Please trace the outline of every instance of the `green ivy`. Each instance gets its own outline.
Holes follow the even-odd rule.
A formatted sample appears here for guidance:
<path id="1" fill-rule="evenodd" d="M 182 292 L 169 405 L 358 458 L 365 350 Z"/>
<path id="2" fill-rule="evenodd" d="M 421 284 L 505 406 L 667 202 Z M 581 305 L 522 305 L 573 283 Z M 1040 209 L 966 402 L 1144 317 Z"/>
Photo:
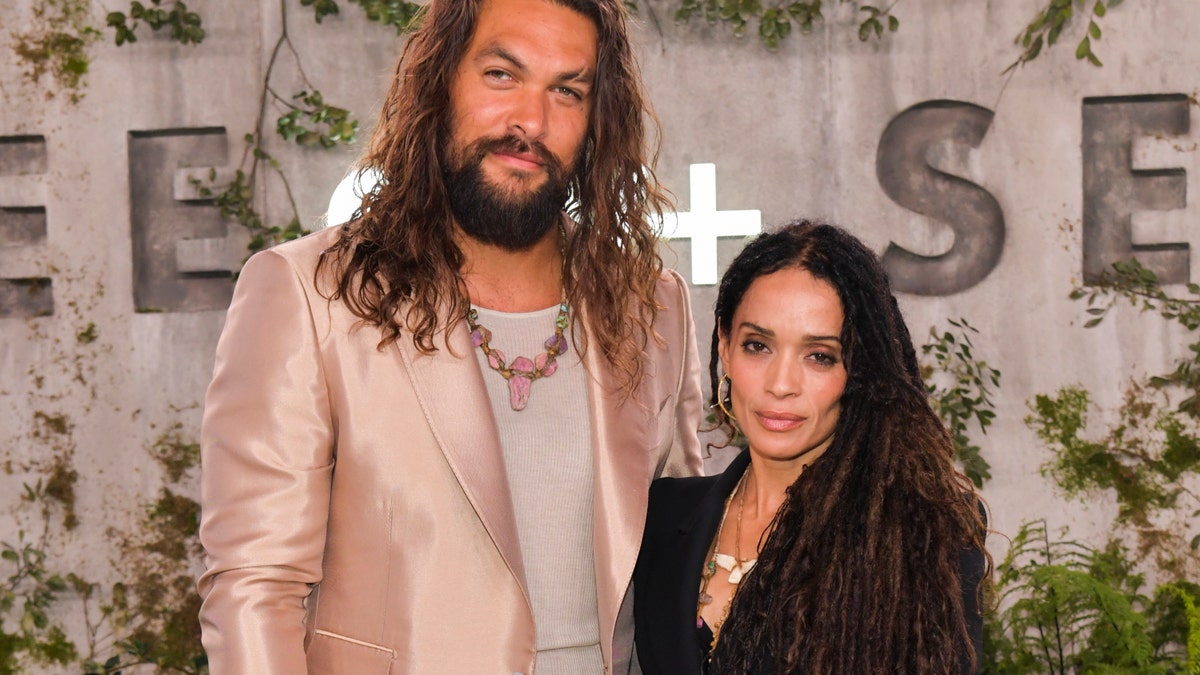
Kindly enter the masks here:
<path id="1" fill-rule="evenodd" d="M 789 36 L 794 25 L 801 33 L 810 33 L 817 23 L 823 21 L 822 0 L 796 1 L 783 0 L 764 4 L 761 0 L 681 0 L 675 14 L 676 22 L 687 23 L 694 16 L 701 17 L 710 24 L 723 23 L 728 24 L 735 36 L 744 36 L 752 22 L 757 22 L 759 38 L 766 47 L 773 49 L 778 47 L 783 39 Z M 841 2 L 852 2 L 859 12 L 866 15 L 858 24 L 858 36 L 861 41 L 882 37 L 885 31 L 893 32 L 899 29 L 900 22 L 891 12 L 893 5 L 882 9 L 873 5 L 861 4 L 855 0 L 837 0 Z"/>
<path id="2" fill-rule="evenodd" d="M 308 147 L 319 145 L 323 148 L 331 148 L 340 143 L 349 145 L 355 141 L 359 126 L 358 121 L 352 118 L 348 110 L 329 105 L 324 102 L 321 92 L 315 90 L 311 91 L 302 91 L 294 96 L 292 100 L 299 100 L 303 106 L 296 106 L 289 103 L 291 110 L 277 118 L 276 133 L 285 140 L 293 140 L 301 146 Z"/>
<path id="3" fill-rule="evenodd" d="M 1043 49 L 1054 45 L 1077 12 L 1078 7 L 1081 13 L 1090 2 L 1092 8 L 1088 14 L 1087 31 L 1076 46 L 1075 55 L 1077 59 L 1087 61 L 1098 68 L 1102 63 L 1093 50 L 1093 44 L 1101 39 L 1102 31 L 1098 21 L 1106 16 L 1108 9 L 1118 6 L 1124 0 L 1051 0 L 1047 4 L 1016 38 L 1016 43 L 1022 48 L 1022 53 L 1014 63 L 1009 66 L 1006 72 L 1037 58 Z"/>
<path id="4" fill-rule="evenodd" d="M 352 4 L 359 5 L 371 21 L 395 28 L 398 33 L 411 29 L 419 19 L 422 5 L 402 0 L 348 0 Z M 311 6 L 314 10 L 314 20 L 320 24 L 325 17 L 340 14 L 340 8 L 336 0 L 300 0 L 302 6 Z"/>
<path id="5" fill-rule="evenodd" d="M 100 31 L 91 25 L 91 11 L 90 0 L 36 0 L 33 5 L 33 19 L 28 29 L 13 34 L 13 51 L 25 65 L 24 78 L 37 84 L 44 75 L 49 75 L 61 89 L 68 92 L 69 102 L 78 103 L 83 97 L 83 87 L 91 60 L 88 50 L 89 46 L 101 37 Z"/>
<path id="6" fill-rule="evenodd" d="M 1065 387 L 1052 395 L 1037 395 L 1031 403 L 1027 423 L 1053 454 L 1041 470 L 1055 480 L 1068 497 L 1111 494 L 1119 507 L 1116 527 L 1136 534 L 1139 554 L 1172 578 L 1181 579 L 1200 571 L 1200 536 L 1190 524 L 1200 519 L 1200 494 L 1192 487 L 1200 473 L 1200 335 L 1200 286 L 1188 283 L 1186 297 L 1166 292 L 1153 272 L 1133 260 L 1118 263 L 1094 285 L 1072 290 L 1070 297 L 1086 301 L 1087 328 L 1098 326 L 1117 303 L 1126 303 L 1181 325 L 1192 335 L 1186 356 L 1177 359 L 1174 371 L 1128 384 L 1122 405 L 1112 414 L 1116 421 L 1101 432 L 1089 425 L 1090 394 L 1078 386 Z"/>
<path id="7" fill-rule="evenodd" d="M 136 30 L 140 20 L 156 32 L 163 28 L 169 28 L 169 39 L 185 45 L 199 45 L 204 39 L 206 34 L 202 26 L 202 20 L 200 15 L 189 10 L 183 1 L 172 2 L 169 9 L 163 9 L 161 0 L 151 0 L 151 5 L 147 6 L 136 0 L 132 0 L 128 15 L 118 11 L 110 12 L 106 18 L 107 25 L 115 30 L 115 42 L 117 46 L 137 41 Z"/>
<path id="8" fill-rule="evenodd" d="M 964 319 L 948 320 L 954 331 L 938 331 L 931 327 L 929 341 L 921 347 L 923 355 L 934 360 L 922 364 L 922 373 L 934 407 L 946 425 L 954 443 L 957 457 L 966 475 L 978 488 L 991 478 L 990 465 L 983 456 L 980 447 L 972 442 L 968 430 L 973 424 L 984 434 L 994 419 L 993 388 L 999 387 L 1001 373 L 975 356 L 970 336 L 979 332 Z"/>
<path id="9" fill-rule="evenodd" d="M 8 542 L 0 542 L 0 564 L 8 572 L 0 582 L 0 675 L 28 672 L 30 666 L 68 665 L 78 658 L 76 646 L 67 636 L 62 626 L 50 619 L 49 613 L 54 605 L 69 588 L 67 580 L 47 567 L 44 543 L 37 544 L 26 541 L 26 532 L 20 531 L 15 545 Z"/>
<path id="10" fill-rule="evenodd" d="M 217 206 L 222 217 L 234 220 L 243 226 L 252 236 L 246 248 L 252 253 L 310 233 L 301 224 L 298 215 L 294 215 L 285 225 L 268 225 L 255 206 L 254 173 L 238 169 L 230 183 L 217 185 L 215 169 L 210 171 L 207 182 L 192 178 L 192 184 L 202 198 L 209 199 Z M 253 152 L 257 162 L 264 162 L 282 176 L 277 161 L 260 148 L 254 147 Z"/>

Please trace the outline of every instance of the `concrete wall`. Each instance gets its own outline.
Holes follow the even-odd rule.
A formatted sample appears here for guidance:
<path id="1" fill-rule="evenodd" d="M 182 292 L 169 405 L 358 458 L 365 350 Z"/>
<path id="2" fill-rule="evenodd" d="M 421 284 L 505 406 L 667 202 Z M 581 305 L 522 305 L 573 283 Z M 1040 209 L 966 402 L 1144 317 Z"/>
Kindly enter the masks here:
<path id="1" fill-rule="evenodd" d="M 1145 262 L 1175 282 L 1198 281 L 1194 255 L 1200 174 L 1200 49 L 1194 39 L 1200 8 L 1193 0 L 1126 3 L 1108 14 L 1096 49 L 1106 66 L 1095 69 L 1072 56 L 1084 25 L 1072 24 L 1061 44 L 1009 78 L 1001 73 L 1020 53 L 1012 40 L 1042 5 L 1041 0 L 913 1 L 898 4 L 899 32 L 861 44 L 850 6 L 828 1 L 825 21 L 810 35 L 793 34 L 777 51 L 699 20 L 675 25 L 673 0 L 643 0 L 637 23 L 645 78 L 664 128 L 659 177 L 677 193 L 680 211 L 704 210 L 688 184 L 692 164 L 715 164 L 715 206 L 770 228 L 800 215 L 844 224 L 888 258 L 912 332 L 922 342 L 930 327 L 961 316 L 980 329 L 976 353 L 1003 372 L 996 424 L 981 442 L 995 478 L 985 488 L 998 530 L 1012 534 L 1023 520 L 1043 516 L 1082 535 L 1100 537 L 1114 510 L 1104 498 L 1087 506 L 1063 501 L 1037 471 L 1048 455 L 1023 423 L 1030 397 L 1074 382 L 1086 386 L 1103 407 L 1116 407 L 1128 379 L 1166 370 L 1183 351 L 1186 335 L 1154 318 L 1122 309 L 1096 329 L 1084 330 L 1084 307 L 1066 297 L 1073 286 L 1144 245 Z M 116 48 L 109 33 L 91 47 L 92 66 L 78 104 L 47 81 L 30 83 L 12 49 L 18 35 L 34 26 L 34 0 L 0 0 L 0 401 L 0 502 L 16 510 L 22 483 L 34 480 L 55 456 L 69 456 L 81 477 L 77 487 L 80 528 L 60 541 L 60 555 L 104 575 L 106 527 L 136 517 L 136 504 L 161 485 L 161 473 L 147 452 L 165 432 L 195 438 L 215 345 L 246 236 L 193 193 L 187 179 L 214 169 L 229 177 L 244 153 L 241 138 L 254 128 L 264 74 L 282 25 L 277 1 L 198 3 L 209 37 L 198 47 L 176 45 L 142 28 L 138 43 Z M 308 78 L 331 102 L 353 109 L 368 128 L 385 89 L 400 41 L 390 30 L 368 23 L 353 4 L 318 27 L 309 10 L 289 1 L 287 27 Z M 306 225 L 314 228 L 358 148 L 316 152 L 271 139 Z M 305 88 L 289 51 L 283 49 L 273 86 L 285 98 Z M 281 181 L 267 174 L 264 210 L 275 223 L 289 218 Z M 714 287 L 696 284 L 693 295 L 702 342 L 710 332 Z M 693 242 L 679 239 L 667 259 L 690 277 Z M 36 517 L 0 518 L 0 539 L 10 540 Z M 743 240 L 720 238 L 716 258 L 725 265 Z M 268 134 L 279 112 L 270 106 Z"/>

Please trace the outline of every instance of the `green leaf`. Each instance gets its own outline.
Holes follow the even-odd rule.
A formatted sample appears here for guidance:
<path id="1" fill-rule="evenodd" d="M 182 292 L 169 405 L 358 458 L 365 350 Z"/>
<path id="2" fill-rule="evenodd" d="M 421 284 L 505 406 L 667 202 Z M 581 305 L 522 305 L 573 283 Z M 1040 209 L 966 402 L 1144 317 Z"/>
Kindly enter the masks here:
<path id="1" fill-rule="evenodd" d="M 1106 13 L 1106 7 L 1103 0 L 1097 0 L 1093 8 L 1093 14 L 1097 17 L 1104 17 Z"/>
<path id="2" fill-rule="evenodd" d="M 1091 52 L 1090 39 L 1085 36 L 1079 43 L 1075 52 L 1076 59 L 1085 59 Z"/>
<path id="3" fill-rule="evenodd" d="M 1094 20 L 1089 23 L 1089 34 L 1092 39 L 1100 40 L 1101 36 L 1101 30 L 1099 26 Z"/>
<path id="4" fill-rule="evenodd" d="M 1063 28 L 1063 24 L 1060 22 L 1052 26 L 1047 33 L 1046 37 L 1047 37 L 1046 41 L 1048 45 L 1054 45 Z"/>
<path id="5" fill-rule="evenodd" d="M 1040 34 L 1034 42 L 1030 49 L 1026 52 L 1025 59 L 1027 61 L 1031 60 L 1037 57 L 1043 45 L 1043 38 Z"/>

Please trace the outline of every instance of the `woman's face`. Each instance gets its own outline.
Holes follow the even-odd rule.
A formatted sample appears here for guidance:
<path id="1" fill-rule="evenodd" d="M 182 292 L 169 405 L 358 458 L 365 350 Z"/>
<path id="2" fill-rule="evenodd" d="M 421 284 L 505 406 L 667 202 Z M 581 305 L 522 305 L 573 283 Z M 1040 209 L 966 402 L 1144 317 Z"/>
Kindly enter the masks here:
<path id="1" fill-rule="evenodd" d="M 840 411 L 840 400 L 848 379 L 840 339 L 844 316 L 840 300 L 833 286 L 802 269 L 790 268 L 757 278 L 750 285 L 734 313 L 730 334 L 720 336 L 719 351 L 724 370 L 731 380 L 732 410 L 756 460 L 796 465 L 797 469 L 811 463 L 830 445 Z"/>

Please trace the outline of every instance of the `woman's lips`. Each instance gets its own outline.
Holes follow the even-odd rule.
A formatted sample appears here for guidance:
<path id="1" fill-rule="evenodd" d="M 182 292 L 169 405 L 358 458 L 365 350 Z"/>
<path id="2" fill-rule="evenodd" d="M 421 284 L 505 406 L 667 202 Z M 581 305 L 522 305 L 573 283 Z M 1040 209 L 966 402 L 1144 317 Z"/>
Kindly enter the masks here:
<path id="1" fill-rule="evenodd" d="M 803 417 L 788 413 L 769 411 L 755 412 L 761 426 L 772 431 L 787 431 L 795 428 L 801 425 L 805 420 Z"/>

